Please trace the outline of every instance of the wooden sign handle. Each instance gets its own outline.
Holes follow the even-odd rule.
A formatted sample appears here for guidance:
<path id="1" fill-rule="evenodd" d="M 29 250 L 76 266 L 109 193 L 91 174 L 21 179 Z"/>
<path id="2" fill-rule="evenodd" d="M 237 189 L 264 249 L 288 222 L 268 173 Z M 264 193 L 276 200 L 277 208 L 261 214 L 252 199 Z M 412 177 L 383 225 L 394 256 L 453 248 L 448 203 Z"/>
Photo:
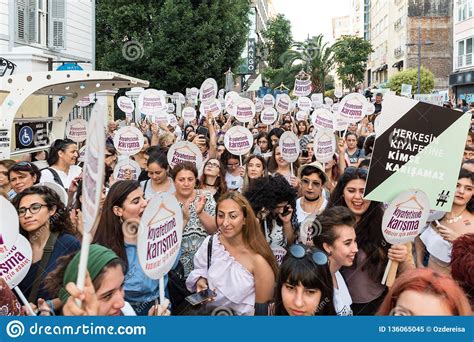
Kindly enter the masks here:
<path id="1" fill-rule="evenodd" d="M 390 287 L 392 286 L 396 277 L 397 272 L 399 263 L 395 261 L 389 260 L 386 267 L 381 283 L 383 285 Z"/>

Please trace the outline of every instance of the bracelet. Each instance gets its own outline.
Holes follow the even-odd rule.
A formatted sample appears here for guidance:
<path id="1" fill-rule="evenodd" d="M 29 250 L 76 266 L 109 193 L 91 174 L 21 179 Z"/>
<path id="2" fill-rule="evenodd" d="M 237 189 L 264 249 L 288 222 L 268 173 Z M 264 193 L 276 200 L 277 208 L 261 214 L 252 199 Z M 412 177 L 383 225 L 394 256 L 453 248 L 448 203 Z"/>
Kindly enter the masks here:
<path id="1" fill-rule="evenodd" d="M 51 311 L 54 313 L 55 309 L 54 303 L 53 300 L 47 300 L 45 301 L 49 306 Z"/>

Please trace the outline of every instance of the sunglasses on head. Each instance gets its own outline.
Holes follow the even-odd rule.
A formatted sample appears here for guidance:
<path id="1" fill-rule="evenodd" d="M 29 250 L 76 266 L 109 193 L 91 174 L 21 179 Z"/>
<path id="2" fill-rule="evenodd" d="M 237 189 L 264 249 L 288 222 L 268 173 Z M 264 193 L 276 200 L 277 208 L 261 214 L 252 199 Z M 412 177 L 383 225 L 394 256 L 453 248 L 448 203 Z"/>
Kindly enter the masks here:
<path id="1" fill-rule="evenodd" d="M 17 163 L 12 166 L 13 169 L 18 169 L 24 171 L 32 171 L 33 169 L 33 167 L 31 163 L 26 161 L 22 161 Z"/>
<path id="2" fill-rule="evenodd" d="M 367 175 L 368 171 L 368 170 L 364 168 L 349 167 L 345 169 L 344 174 L 352 175 L 357 174 Z"/>
<path id="3" fill-rule="evenodd" d="M 290 246 L 289 251 L 294 258 L 301 259 L 303 258 L 310 253 L 312 261 L 316 264 L 320 266 L 326 265 L 328 263 L 328 259 L 327 254 L 322 251 L 318 249 L 312 249 L 305 247 L 301 244 L 294 244 Z"/>

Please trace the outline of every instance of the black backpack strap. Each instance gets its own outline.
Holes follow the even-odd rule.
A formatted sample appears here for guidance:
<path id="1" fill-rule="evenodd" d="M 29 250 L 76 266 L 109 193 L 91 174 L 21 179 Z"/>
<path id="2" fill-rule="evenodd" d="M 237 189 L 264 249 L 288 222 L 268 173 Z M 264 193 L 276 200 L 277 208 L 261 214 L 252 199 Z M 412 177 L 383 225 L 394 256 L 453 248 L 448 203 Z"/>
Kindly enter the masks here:
<path id="1" fill-rule="evenodd" d="M 64 186 L 59 175 L 56 170 L 55 170 L 52 168 L 48 167 L 47 170 L 49 170 L 52 174 L 55 182 L 60 185 L 60 186 L 64 188 Z"/>
<path id="2" fill-rule="evenodd" d="M 212 253 L 212 249 L 213 239 L 214 235 L 211 235 L 208 243 L 207 264 L 207 268 L 208 270 L 211 264 Z"/>
<path id="3" fill-rule="evenodd" d="M 145 180 L 143 192 L 145 194 L 146 193 L 146 189 L 148 184 L 149 179 L 147 180 Z"/>
<path id="4" fill-rule="evenodd" d="M 44 274 L 55 245 L 57 239 L 58 233 L 50 233 L 50 235 L 45 246 L 43 250 L 43 255 L 36 273 L 32 288 L 30 293 L 28 301 L 31 302 L 36 303 L 36 299 L 42 279 L 42 275 Z"/>

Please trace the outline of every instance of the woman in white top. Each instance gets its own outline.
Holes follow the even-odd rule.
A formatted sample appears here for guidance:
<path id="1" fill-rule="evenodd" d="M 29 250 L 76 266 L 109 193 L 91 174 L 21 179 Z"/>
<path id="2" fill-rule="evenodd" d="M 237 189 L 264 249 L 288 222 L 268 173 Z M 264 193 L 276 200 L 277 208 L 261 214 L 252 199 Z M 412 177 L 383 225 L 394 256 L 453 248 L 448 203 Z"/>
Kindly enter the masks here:
<path id="1" fill-rule="evenodd" d="M 187 278 L 186 284 L 189 290 L 198 292 L 209 288 L 215 291 L 217 295 L 214 299 L 214 305 L 228 307 L 239 315 L 253 315 L 255 303 L 264 303 L 272 299 L 277 271 L 276 261 L 264 237 L 254 213 L 247 199 L 237 192 L 225 193 L 221 198 L 216 209 L 217 213 L 216 220 L 219 232 L 207 238 L 196 253 L 194 259 L 194 269 Z M 212 239 L 210 262 L 208 257 L 209 239 Z"/>
<path id="2" fill-rule="evenodd" d="M 295 188 L 298 188 L 299 184 L 298 180 L 294 173 L 298 166 L 296 161 L 294 164 L 293 169 L 293 174 L 291 171 L 290 163 L 287 162 L 282 156 L 280 147 L 278 145 L 273 147 L 273 152 L 268 164 L 268 171 L 273 175 L 277 173 L 283 176 L 287 180 L 289 184 Z"/>
<path id="3" fill-rule="evenodd" d="M 354 226 L 356 221 L 354 216 L 348 208 L 340 206 L 336 206 L 325 210 L 315 221 L 317 228 L 313 240 L 314 245 L 328 253 L 329 257 L 329 267 L 332 277 L 334 289 L 334 304 L 337 314 L 341 316 L 353 315 L 351 307 L 352 300 L 346 284 L 342 276 L 339 271 L 341 267 L 349 267 L 353 264 L 356 254 L 358 251 Z"/>
<path id="4" fill-rule="evenodd" d="M 41 177 L 40 182 L 51 182 L 56 183 L 68 190 L 74 180 L 81 175 L 82 170 L 79 166 L 75 165 L 78 157 L 78 148 L 76 143 L 69 139 L 57 139 L 51 146 L 48 161 L 49 168 L 43 169 L 41 172 Z"/>
<path id="5" fill-rule="evenodd" d="M 465 234 L 474 233 L 474 202 L 473 198 L 474 178 L 474 174 L 462 168 L 458 178 L 455 194 L 451 211 L 444 216 L 439 222 L 436 221 L 428 226 L 415 241 L 416 251 L 416 263 L 417 267 L 424 267 L 423 261 L 426 251 L 430 253 L 427 266 L 437 272 L 450 274 L 451 251 L 453 241 Z"/>
<path id="6" fill-rule="evenodd" d="M 147 161 L 147 171 L 149 179 L 141 182 L 140 185 L 143 190 L 145 199 L 149 200 L 155 195 L 161 193 L 167 193 L 172 194 L 176 191 L 173 180 L 168 175 L 168 163 L 167 156 L 164 152 L 160 152 L 157 154 L 151 154 Z"/>

